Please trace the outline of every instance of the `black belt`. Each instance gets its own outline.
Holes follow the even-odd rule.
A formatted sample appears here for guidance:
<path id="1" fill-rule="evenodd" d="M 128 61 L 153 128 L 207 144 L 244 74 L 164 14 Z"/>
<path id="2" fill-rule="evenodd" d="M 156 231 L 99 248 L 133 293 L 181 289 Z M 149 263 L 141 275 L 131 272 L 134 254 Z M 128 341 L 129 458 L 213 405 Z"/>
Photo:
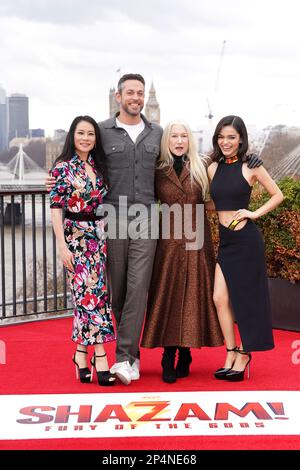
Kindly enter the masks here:
<path id="1" fill-rule="evenodd" d="M 93 213 L 86 213 L 82 212 L 76 213 L 68 211 L 66 211 L 65 214 L 65 218 L 67 218 L 71 220 L 80 221 L 95 221 L 103 219 L 105 217 L 102 215 L 97 215 Z"/>

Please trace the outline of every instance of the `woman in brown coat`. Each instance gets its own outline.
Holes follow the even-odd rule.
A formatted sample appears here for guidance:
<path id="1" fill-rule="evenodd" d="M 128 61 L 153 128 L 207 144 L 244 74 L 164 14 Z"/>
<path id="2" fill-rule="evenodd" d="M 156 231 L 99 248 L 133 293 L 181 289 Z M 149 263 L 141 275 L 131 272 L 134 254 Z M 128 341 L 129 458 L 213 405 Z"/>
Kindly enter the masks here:
<path id="1" fill-rule="evenodd" d="M 156 252 L 151 283 L 149 291 L 146 320 L 141 345 L 147 348 L 164 347 L 162 362 L 164 381 L 170 383 L 175 382 L 177 378 L 187 376 L 192 359 L 190 347 L 199 348 L 203 346 L 219 346 L 224 343 L 213 301 L 213 287 L 215 260 L 209 223 L 204 212 L 199 218 L 199 204 L 208 208 L 208 181 L 205 160 L 198 156 L 194 139 L 189 126 L 182 122 L 171 122 L 166 127 L 163 134 L 161 146 L 161 154 L 156 172 L 156 192 L 163 209 L 174 204 L 175 216 L 170 218 L 170 235 L 164 234 L 163 217 L 161 218 L 160 235 Z M 187 220 L 192 221 L 192 229 L 196 234 L 195 240 L 197 240 L 202 229 L 204 238 L 202 248 L 198 242 L 193 245 L 185 223 L 185 211 Z M 175 370 L 175 359 L 177 348 L 180 353 Z M 185 205 L 190 205 L 192 218 L 186 211 L 189 207 Z"/>

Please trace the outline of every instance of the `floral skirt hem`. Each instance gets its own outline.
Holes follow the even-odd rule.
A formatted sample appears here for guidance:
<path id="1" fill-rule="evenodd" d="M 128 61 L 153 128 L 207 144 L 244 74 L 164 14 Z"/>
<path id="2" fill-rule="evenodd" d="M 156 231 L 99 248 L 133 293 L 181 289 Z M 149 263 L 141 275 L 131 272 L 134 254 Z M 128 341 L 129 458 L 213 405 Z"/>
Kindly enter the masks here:
<path id="1" fill-rule="evenodd" d="M 85 346 L 94 346 L 99 344 L 103 344 L 111 342 L 116 341 L 116 337 L 114 336 L 110 336 L 112 337 L 106 337 L 101 341 L 97 341 L 91 342 L 83 341 L 78 338 L 71 338 L 74 343 L 79 344 Z"/>

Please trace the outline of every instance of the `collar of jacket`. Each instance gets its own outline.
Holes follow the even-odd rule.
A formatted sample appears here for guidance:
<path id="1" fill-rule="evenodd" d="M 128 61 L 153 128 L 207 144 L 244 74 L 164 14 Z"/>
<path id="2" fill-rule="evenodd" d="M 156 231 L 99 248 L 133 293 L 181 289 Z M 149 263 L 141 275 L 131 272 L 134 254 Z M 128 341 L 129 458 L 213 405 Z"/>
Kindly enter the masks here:
<path id="1" fill-rule="evenodd" d="M 187 165 L 184 165 L 180 175 L 178 177 L 173 167 L 168 167 L 164 168 L 161 170 L 158 169 L 157 171 L 162 171 L 164 175 L 172 181 L 177 187 L 181 189 L 181 191 L 184 191 L 183 184 L 187 177 L 189 177 L 190 173 L 188 168 Z"/>
<path id="2" fill-rule="evenodd" d="M 116 118 L 119 116 L 120 112 L 117 112 L 116 115 L 106 121 L 104 125 L 105 128 L 116 128 L 118 127 L 116 123 Z M 142 113 L 141 116 L 141 117 L 147 127 L 151 128 L 153 127 L 151 121 L 150 123 Z"/>

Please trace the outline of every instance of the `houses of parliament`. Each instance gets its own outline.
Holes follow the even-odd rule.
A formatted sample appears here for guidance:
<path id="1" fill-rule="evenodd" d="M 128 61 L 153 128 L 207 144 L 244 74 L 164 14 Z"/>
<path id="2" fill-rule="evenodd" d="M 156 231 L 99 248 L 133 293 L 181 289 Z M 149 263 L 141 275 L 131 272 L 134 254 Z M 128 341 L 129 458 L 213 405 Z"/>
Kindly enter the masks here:
<path id="1" fill-rule="evenodd" d="M 145 106 L 145 115 L 148 120 L 155 123 L 160 124 L 160 107 L 156 97 L 156 92 L 152 81 L 152 83 L 149 92 L 149 96 Z M 115 95 L 116 91 L 114 87 L 112 87 L 109 92 L 109 117 L 114 116 L 119 110 L 119 105 L 116 100 Z"/>

